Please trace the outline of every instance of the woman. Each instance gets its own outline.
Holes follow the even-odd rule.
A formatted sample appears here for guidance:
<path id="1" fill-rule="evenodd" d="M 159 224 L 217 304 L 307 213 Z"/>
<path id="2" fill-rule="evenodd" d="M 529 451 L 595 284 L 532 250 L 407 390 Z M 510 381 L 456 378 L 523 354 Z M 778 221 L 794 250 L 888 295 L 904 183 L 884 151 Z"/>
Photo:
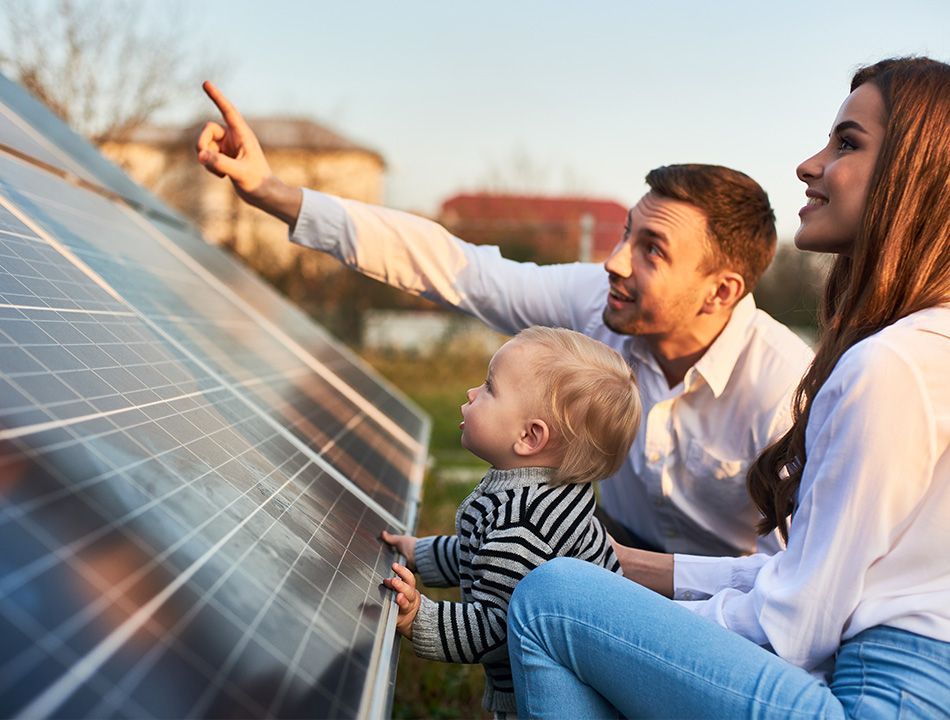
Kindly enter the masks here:
<path id="1" fill-rule="evenodd" d="M 527 717 L 797 717 L 942 717 L 950 712 L 950 387 L 945 375 L 950 363 L 950 66 L 924 58 L 887 60 L 858 71 L 824 148 L 797 168 L 807 188 L 795 245 L 805 250 L 839 253 L 825 290 L 822 338 L 814 362 L 798 387 L 793 428 L 759 458 L 749 473 L 749 491 L 764 516 L 759 531 L 782 530 L 788 548 L 771 557 L 719 558 L 674 557 L 619 547 L 627 581 L 575 560 L 555 560 L 534 571 L 516 588 L 509 611 L 509 645 L 520 715 Z"/>

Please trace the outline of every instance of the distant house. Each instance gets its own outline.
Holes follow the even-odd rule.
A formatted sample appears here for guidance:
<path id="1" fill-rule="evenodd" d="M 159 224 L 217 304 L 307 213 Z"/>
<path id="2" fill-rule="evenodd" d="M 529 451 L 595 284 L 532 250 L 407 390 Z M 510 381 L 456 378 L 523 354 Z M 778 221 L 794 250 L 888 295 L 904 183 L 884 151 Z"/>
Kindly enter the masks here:
<path id="1" fill-rule="evenodd" d="M 518 260 L 531 260 L 539 262 L 560 262 L 580 260 L 603 261 L 621 238 L 628 210 L 625 206 L 610 200 L 575 197 L 550 197 L 486 193 L 454 195 L 442 203 L 439 220 L 457 236 L 474 243 L 498 245 L 505 256 Z"/>
<path id="2" fill-rule="evenodd" d="M 229 183 L 206 172 L 196 161 L 194 145 L 204 121 L 183 127 L 143 126 L 123 141 L 107 143 L 100 149 L 134 178 L 195 221 L 211 241 L 231 248 L 264 274 L 273 278 L 282 275 L 296 265 L 300 251 L 286 242 L 287 232 L 284 224 L 245 204 L 237 197 Z M 386 163 L 379 152 L 361 145 L 309 119 L 288 117 L 252 117 L 247 119 L 260 141 L 275 173 L 286 182 L 322 190 L 341 196 L 372 203 L 380 203 Z M 318 253 L 310 253 L 305 264 L 317 274 L 325 262 Z"/>

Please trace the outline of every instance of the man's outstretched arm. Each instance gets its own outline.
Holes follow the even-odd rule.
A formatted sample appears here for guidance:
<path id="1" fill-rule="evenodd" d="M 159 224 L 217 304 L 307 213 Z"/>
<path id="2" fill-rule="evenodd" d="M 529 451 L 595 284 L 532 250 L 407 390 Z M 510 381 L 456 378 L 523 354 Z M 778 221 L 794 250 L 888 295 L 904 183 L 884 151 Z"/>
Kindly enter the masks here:
<path id="1" fill-rule="evenodd" d="M 496 247 L 471 245 L 455 237 L 435 222 L 407 213 L 288 186 L 274 175 L 254 133 L 238 111 L 211 82 L 205 82 L 203 88 L 221 112 L 224 124 L 209 121 L 201 131 L 196 146 L 198 161 L 214 174 L 230 179 L 240 198 L 288 224 L 293 242 L 331 255 L 356 271 L 410 293 L 460 309 L 502 332 L 513 333 L 531 325 L 548 325 L 583 330 L 602 310 L 607 278 L 601 267 L 592 264 L 543 266 L 507 260 Z"/>
<path id="2" fill-rule="evenodd" d="M 199 135 L 196 146 L 199 162 L 208 170 L 216 175 L 230 179 L 237 193 L 243 200 L 283 221 L 293 228 L 298 217 L 302 201 L 302 189 L 288 186 L 273 174 L 256 136 L 237 109 L 211 82 L 205 81 L 202 87 L 221 113 L 224 125 L 214 122 L 207 122 Z"/>

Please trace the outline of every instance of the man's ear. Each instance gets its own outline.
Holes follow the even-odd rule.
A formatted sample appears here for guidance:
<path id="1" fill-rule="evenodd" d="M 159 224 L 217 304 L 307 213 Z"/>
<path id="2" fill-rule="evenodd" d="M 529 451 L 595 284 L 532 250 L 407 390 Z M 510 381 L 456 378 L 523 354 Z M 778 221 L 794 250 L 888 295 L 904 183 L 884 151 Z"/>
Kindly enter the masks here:
<path id="1" fill-rule="evenodd" d="M 740 274 L 730 271 L 723 271 L 716 276 L 712 280 L 708 294 L 704 301 L 702 312 L 708 314 L 714 314 L 723 310 L 731 310 L 745 294 L 745 280 Z"/>
<path id="2" fill-rule="evenodd" d="M 527 421 L 522 429 L 520 434 L 513 447 L 513 451 L 517 455 L 524 457 L 535 455 L 543 451 L 547 446 L 550 439 L 550 432 L 546 423 L 540 419 L 535 418 Z"/>

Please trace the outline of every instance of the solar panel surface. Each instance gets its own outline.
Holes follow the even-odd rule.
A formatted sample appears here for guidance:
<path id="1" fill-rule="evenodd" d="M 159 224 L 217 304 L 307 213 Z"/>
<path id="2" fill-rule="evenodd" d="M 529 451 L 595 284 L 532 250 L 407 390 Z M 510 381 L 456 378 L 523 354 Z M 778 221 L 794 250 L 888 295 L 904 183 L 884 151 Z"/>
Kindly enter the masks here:
<path id="1" fill-rule="evenodd" d="M 98 189 L 31 162 L 23 150 L 0 154 L 0 548 L 0 714 L 28 717 L 255 717 L 278 716 L 346 717 L 382 715 L 392 686 L 392 602 L 379 583 L 394 556 L 377 539 L 380 529 L 413 527 L 429 424 L 403 398 L 276 294 L 171 216 L 143 215 Z"/>

